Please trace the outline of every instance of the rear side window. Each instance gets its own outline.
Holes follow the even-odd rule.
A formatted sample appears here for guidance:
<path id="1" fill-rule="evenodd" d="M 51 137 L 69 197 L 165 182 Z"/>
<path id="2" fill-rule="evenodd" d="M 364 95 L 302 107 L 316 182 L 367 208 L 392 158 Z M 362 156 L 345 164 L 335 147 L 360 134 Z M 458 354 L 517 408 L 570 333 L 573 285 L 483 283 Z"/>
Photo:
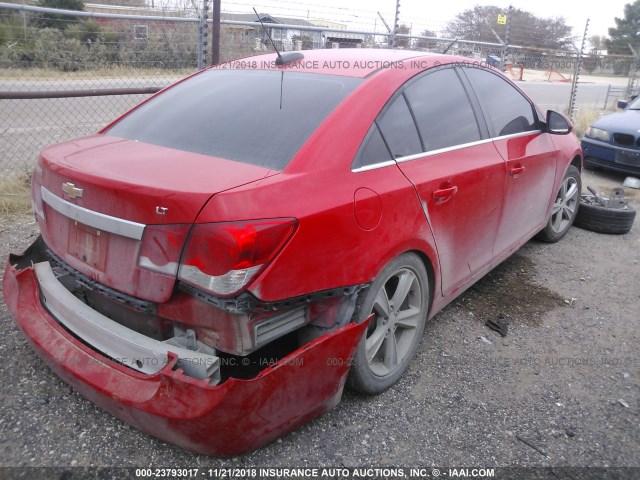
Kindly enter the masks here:
<path id="1" fill-rule="evenodd" d="M 426 152 L 481 140 L 479 128 L 472 107 L 465 91 L 455 71 L 451 68 L 445 68 L 426 74 L 407 86 L 405 95 L 414 114 L 423 144 Z"/>
<path id="2" fill-rule="evenodd" d="M 243 162 L 278 170 L 283 170 L 303 144 L 329 114 L 362 80 L 356 78 L 295 72 L 248 70 L 209 70 L 195 76 L 171 88 L 140 107 L 109 129 L 107 134 L 151 144 Z"/>
<path id="3" fill-rule="evenodd" d="M 504 79 L 494 73 L 478 68 L 463 68 L 477 96 L 483 111 L 492 137 L 526 132 L 538 129 L 531 103 L 515 88 Z"/>
<path id="4" fill-rule="evenodd" d="M 352 165 L 352 169 L 356 169 L 389 161 L 392 159 L 388 149 L 375 122 L 370 129 Z"/>
<path id="5" fill-rule="evenodd" d="M 403 95 L 399 95 L 387 108 L 381 115 L 378 120 L 378 124 L 384 138 L 392 154 L 393 158 L 397 158 L 411 155 L 422 152 L 422 148 L 419 136 L 411 113 Z"/>

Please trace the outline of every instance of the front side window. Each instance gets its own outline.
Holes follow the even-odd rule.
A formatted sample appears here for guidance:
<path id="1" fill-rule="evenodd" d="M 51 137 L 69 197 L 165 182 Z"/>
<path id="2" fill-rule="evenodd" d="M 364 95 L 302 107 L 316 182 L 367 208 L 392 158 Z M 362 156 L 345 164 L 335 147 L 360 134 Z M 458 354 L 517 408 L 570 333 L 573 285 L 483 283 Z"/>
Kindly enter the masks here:
<path id="1" fill-rule="evenodd" d="M 472 85 L 484 113 L 490 132 L 491 136 L 502 136 L 531 131 L 538 129 L 531 104 L 518 90 L 497 74 L 477 67 L 467 67 L 464 71 Z"/>
<path id="2" fill-rule="evenodd" d="M 147 102 L 115 124 L 105 133 L 115 136 L 160 146 L 238 161 L 281 171 L 321 123 L 362 80 L 357 78 L 296 72 L 253 70 L 208 70 L 183 81 Z"/>
<path id="3" fill-rule="evenodd" d="M 405 91 L 405 95 L 414 114 L 423 143 L 425 152 L 478 141 L 482 138 L 469 98 L 453 68 L 444 68 L 426 74 L 408 85 Z"/>

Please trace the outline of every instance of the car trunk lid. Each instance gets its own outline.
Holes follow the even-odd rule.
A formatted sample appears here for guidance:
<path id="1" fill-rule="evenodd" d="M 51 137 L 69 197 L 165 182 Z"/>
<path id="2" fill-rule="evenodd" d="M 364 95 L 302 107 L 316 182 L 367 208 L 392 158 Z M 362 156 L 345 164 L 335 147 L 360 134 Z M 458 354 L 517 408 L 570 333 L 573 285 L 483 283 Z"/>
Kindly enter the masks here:
<path id="1" fill-rule="evenodd" d="M 171 296 L 176 275 L 156 273 L 137 266 L 145 229 L 151 225 L 183 225 L 184 235 L 202 207 L 212 195 L 278 173 L 265 168 L 209 156 L 141 143 L 105 135 L 96 135 L 53 146 L 44 150 L 34 176 L 34 202 L 43 238 L 51 250 L 68 265 L 101 284 L 123 293 L 152 302 L 164 302 Z M 182 247 L 173 245 L 178 254 Z"/>

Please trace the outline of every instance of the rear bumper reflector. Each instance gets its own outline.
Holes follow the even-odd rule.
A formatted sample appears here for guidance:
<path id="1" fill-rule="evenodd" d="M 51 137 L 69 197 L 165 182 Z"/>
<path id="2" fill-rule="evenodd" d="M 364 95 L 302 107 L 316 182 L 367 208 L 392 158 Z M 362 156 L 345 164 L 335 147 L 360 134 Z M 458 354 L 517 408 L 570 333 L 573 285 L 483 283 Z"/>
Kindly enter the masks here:
<path id="1" fill-rule="evenodd" d="M 304 307 L 300 307 L 294 310 L 268 319 L 255 325 L 254 330 L 255 344 L 258 348 L 306 324 L 309 320 L 306 313 L 307 311 Z"/>

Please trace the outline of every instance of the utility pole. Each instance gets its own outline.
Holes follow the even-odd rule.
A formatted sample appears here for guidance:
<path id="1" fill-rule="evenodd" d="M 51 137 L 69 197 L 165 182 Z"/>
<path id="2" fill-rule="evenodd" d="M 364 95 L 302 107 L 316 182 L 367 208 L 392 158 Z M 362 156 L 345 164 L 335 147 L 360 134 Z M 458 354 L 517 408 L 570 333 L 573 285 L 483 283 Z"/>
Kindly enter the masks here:
<path id="1" fill-rule="evenodd" d="M 391 33 L 391 30 L 389 26 L 380 12 L 378 11 L 377 13 L 382 22 L 386 29 L 388 33 Z"/>
<path id="2" fill-rule="evenodd" d="M 391 49 L 392 44 L 392 40 L 393 34 L 391 29 L 386 21 L 379 11 L 377 13 L 388 33 L 390 34 L 388 38 L 388 45 Z"/>

